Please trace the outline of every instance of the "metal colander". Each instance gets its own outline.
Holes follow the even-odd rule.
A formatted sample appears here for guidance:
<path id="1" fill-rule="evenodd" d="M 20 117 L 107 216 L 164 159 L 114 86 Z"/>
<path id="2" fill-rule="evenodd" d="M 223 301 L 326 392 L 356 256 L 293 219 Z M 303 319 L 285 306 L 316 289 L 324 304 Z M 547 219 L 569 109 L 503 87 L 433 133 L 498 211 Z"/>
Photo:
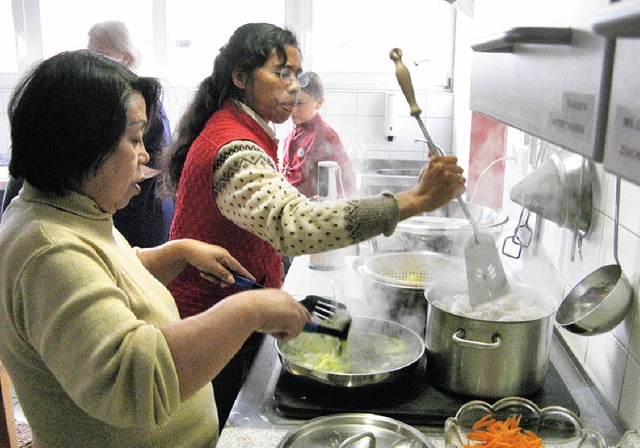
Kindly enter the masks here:
<path id="1" fill-rule="evenodd" d="M 424 288 L 428 283 L 446 281 L 466 275 L 465 270 L 464 260 L 457 257 L 426 251 L 418 252 L 389 252 L 375 253 L 359 257 L 354 263 L 354 270 L 359 274 L 370 279 L 387 284 L 412 288 Z"/>

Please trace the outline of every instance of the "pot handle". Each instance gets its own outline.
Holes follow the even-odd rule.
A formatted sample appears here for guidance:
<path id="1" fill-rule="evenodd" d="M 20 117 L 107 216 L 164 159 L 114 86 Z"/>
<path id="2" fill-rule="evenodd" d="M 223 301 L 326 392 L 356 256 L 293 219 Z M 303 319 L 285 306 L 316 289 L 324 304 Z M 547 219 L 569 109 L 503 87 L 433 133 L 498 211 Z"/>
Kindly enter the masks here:
<path id="1" fill-rule="evenodd" d="M 354 443 L 355 442 L 365 438 L 370 438 L 370 443 L 368 448 L 376 448 L 376 439 L 373 433 L 369 431 L 367 431 L 355 435 L 348 438 L 343 441 L 339 446 L 339 448 L 344 448 Z"/>
<path id="2" fill-rule="evenodd" d="M 495 350 L 499 348 L 502 344 L 502 337 L 497 333 L 492 335 L 492 343 L 488 343 L 477 341 L 469 340 L 465 339 L 466 337 L 466 333 L 464 329 L 459 329 L 452 337 L 453 342 L 461 346 L 483 350 Z"/>

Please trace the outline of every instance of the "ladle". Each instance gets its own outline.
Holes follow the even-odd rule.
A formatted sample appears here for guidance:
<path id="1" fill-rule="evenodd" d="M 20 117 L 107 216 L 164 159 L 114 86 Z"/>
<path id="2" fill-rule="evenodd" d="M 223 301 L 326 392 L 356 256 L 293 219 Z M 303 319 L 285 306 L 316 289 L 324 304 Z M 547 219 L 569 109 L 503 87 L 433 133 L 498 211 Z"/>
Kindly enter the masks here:
<path id="1" fill-rule="evenodd" d="M 556 321 L 564 328 L 571 332 L 587 336 L 601 334 L 609 331 L 619 324 L 624 319 L 632 304 L 633 294 L 628 280 L 622 271 L 618 258 L 618 237 L 620 198 L 620 179 L 618 176 L 616 183 L 614 226 L 614 245 L 613 252 L 615 264 L 603 266 L 590 274 L 575 286 L 562 302 L 556 315 Z"/>

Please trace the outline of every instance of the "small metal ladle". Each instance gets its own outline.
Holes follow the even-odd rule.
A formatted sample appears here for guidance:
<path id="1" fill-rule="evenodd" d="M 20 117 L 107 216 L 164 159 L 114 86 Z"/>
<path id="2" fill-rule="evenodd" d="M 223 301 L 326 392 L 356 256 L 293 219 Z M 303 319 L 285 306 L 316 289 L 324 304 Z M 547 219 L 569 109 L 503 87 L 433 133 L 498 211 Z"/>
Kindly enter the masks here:
<path id="1" fill-rule="evenodd" d="M 615 264 L 603 266 L 590 274 L 574 287 L 562 302 L 556 315 L 556 321 L 564 328 L 571 332 L 587 336 L 596 335 L 608 332 L 623 321 L 632 305 L 633 293 L 628 280 L 622 271 L 618 258 L 618 237 L 620 198 L 620 180 L 619 176 L 616 180 L 616 191 L 614 225 L 614 256 Z"/>

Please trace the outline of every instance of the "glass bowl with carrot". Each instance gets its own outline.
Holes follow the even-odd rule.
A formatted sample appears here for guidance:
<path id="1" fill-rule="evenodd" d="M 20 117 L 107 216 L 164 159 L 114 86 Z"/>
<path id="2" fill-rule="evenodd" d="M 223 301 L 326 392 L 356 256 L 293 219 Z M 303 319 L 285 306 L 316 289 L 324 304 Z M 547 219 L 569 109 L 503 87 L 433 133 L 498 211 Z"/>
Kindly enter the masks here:
<path id="1" fill-rule="evenodd" d="M 563 407 L 555 406 L 540 408 L 532 401 L 519 397 L 507 397 L 492 404 L 479 400 L 470 401 L 461 407 L 454 417 L 448 418 L 445 424 L 445 441 L 448 447 L 465 448 L 608 448 L 602 435 L 596 430 L 583 427 L 578 417 L 571 411 Z"/>

